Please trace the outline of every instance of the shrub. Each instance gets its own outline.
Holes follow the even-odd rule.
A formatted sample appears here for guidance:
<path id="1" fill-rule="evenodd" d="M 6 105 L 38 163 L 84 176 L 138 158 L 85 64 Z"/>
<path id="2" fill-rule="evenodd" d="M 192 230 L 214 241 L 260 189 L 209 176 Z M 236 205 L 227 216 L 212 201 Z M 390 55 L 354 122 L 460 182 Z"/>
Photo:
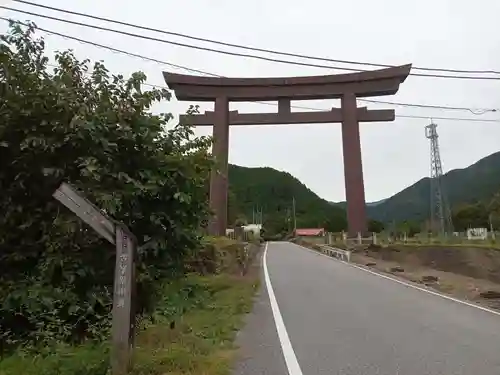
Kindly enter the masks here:
<path id="1" fill-rule="evenodd" d="M 143 91 L 142 84 L 147 77 L 139 71 L 127 79 L 120 75 L 111 75 L 100 61 L 89 68 L 89 60 L 78 61 L 70 50 L 55 54 L 56 68 L 51 68 L 44 53 L 44 40 L 34 38 L 35 25 L 25 28 L 12 22 L 8 33 L 0 37 L 0 79 L 2 92 L 0 111 L 0 192 L 0 298 L 3 302 L 0 308 L 0 352 L 19 345 L 42 344 L 53 341 L 78 342 L 84 339 L 102 339 L 107 336 L 112 289 L 114 254 L 113 248 L 50 196 L 62 181 L 68 181 L 84 192 L 87 197 L 114 218 L 125 223 L 137 237 L 140 245 L 149 242 L 149 246 L 139 251 L 137 266 L 139 311 L 151 311 L 154 306 L 157 281 L 182 271 L 182 263 L 187 251 L 200 245 L 199 229 L 208 213 L 206 181 L 212 162 L 208 152 L 210 138 L 194 138 L 192 128 L 186 125 L 166 126 L 173 117 L 169 114 L 151 114 L 153 104 L 170 99 L 170 92 L 162 90 Z"/>

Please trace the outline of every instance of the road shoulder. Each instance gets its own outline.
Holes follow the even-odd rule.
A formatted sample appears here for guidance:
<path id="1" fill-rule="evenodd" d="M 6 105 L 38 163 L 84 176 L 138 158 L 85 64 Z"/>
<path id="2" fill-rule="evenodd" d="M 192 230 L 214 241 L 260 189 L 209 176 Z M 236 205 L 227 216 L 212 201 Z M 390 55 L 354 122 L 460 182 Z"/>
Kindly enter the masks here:
<path id="1" fill-rule="evenodd" d="M 236 344 L 238 347 L 238 354 L 232 371 L 232 375 L 288 375 L 270 304 L 262 266 L 261 265 L 260 270 L 261 287 L 256 296 L 252 312 L 246 316 L 244 328 L 238 333 Z M 262 263 L 264 252 L 261 252 L 259 262 Z"/>

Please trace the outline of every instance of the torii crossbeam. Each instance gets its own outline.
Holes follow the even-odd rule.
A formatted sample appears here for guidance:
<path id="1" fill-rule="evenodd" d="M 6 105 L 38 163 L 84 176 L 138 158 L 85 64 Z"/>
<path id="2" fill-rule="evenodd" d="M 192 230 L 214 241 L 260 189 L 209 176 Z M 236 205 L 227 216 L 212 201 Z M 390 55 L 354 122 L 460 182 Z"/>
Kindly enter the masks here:
<path id="1" fill-rule="evenodd" d="M 410 72 L 411 64 L 379 70 L 347 74 L 280 78 L 227 78 L 191 76 L 164 72 L 164 77 L 167 84 L 175 93 L 178 100 L 185 101 L 214 101 L 216 110 L 181 118 L 197 126 L 206 126 L 213 125 L 213 153 L 218 163 L 218 171 L 212 171 L 210 186 L 210 206 L 214 213 L 209 225 L 209 232 L 214 235 L 225 235 L 227 226 L 228 153 L 229 125 L 257 125 L 342 122 L 342 136 L 348 227 L 349 237 L 367 233 L 367 224 L 359 129 L 359 122 L 372 122 L 393 121 L 395 117 L 394 110 L 369 110 L 357 107 L 356 98 L 395 94 Z M 291 112 L 291 100 L 314 100 L 316 99 L 341 99 L 341 108 L 334 108 L 330 111 L 308 112 Z M 229 101 L 239 102 L 248 101 L 278 101 L 278 113 L 245 113 L 241 114 L 237 111 L 229 111 Z"/>

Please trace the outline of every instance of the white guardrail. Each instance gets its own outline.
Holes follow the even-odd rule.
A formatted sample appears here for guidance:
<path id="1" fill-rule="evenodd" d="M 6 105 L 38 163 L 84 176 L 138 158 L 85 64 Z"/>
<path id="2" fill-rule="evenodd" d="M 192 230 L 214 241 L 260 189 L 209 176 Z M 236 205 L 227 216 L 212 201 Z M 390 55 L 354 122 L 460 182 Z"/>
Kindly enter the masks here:
<path id="1" fill-rule="evenodd" d="M 336 258 L 343 261 L 350 262 L 351 256 L 351 251 L 347 250 L 344 250 L 328 246 L 329 245 L 317 245 L 325 255 Z"/>

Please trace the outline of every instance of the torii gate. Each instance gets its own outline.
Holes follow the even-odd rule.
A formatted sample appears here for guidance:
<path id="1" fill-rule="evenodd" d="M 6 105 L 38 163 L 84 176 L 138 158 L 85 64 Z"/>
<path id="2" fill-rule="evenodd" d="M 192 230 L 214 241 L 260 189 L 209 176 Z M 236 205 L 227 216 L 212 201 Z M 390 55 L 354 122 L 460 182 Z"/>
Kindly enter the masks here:
<path id="1" fill-rule="evenodd" d="M 394 121 L 395 117 L 394 110 L 369 110 L 365 107 L 357 108 L 356 98 L 389 95 L 394 95 L 410 73 L 411 64 L 379 70 L 345 74 L 316 76 L 265 78 L 239 78 L 207 77 L 178 74 L 163 72 L 167 86 L 174 91 L 179 101 L 215 101 L 215 109 L 202 114 L 182 115 L 180 120 L 186 120 L 197 126 L 213 126 L 213 152 L 219 167 L 218 171 L 212 171 L 210 182 L 210 208 L 215 212 L 209 223 L 209 233 L 215 235 L 225 235 L 227 226 L 227 213 L 229 125 L 236 125 L 322 123 L 342 123 L 342 136 L 348 227 L 349 237 L 367 233 L 367 222 L 359 128 L 359 122 L 371 122 Z M 329 111 L 317 112 L 291 112 L 291 100 L 316 100 L 319 99 L 341 99 L 341 108 L 333 108 Z M 278 101 L 278 113 L 241 113 L 229 110 L 229 101 L 237 102 L 254 101 Z"/>

